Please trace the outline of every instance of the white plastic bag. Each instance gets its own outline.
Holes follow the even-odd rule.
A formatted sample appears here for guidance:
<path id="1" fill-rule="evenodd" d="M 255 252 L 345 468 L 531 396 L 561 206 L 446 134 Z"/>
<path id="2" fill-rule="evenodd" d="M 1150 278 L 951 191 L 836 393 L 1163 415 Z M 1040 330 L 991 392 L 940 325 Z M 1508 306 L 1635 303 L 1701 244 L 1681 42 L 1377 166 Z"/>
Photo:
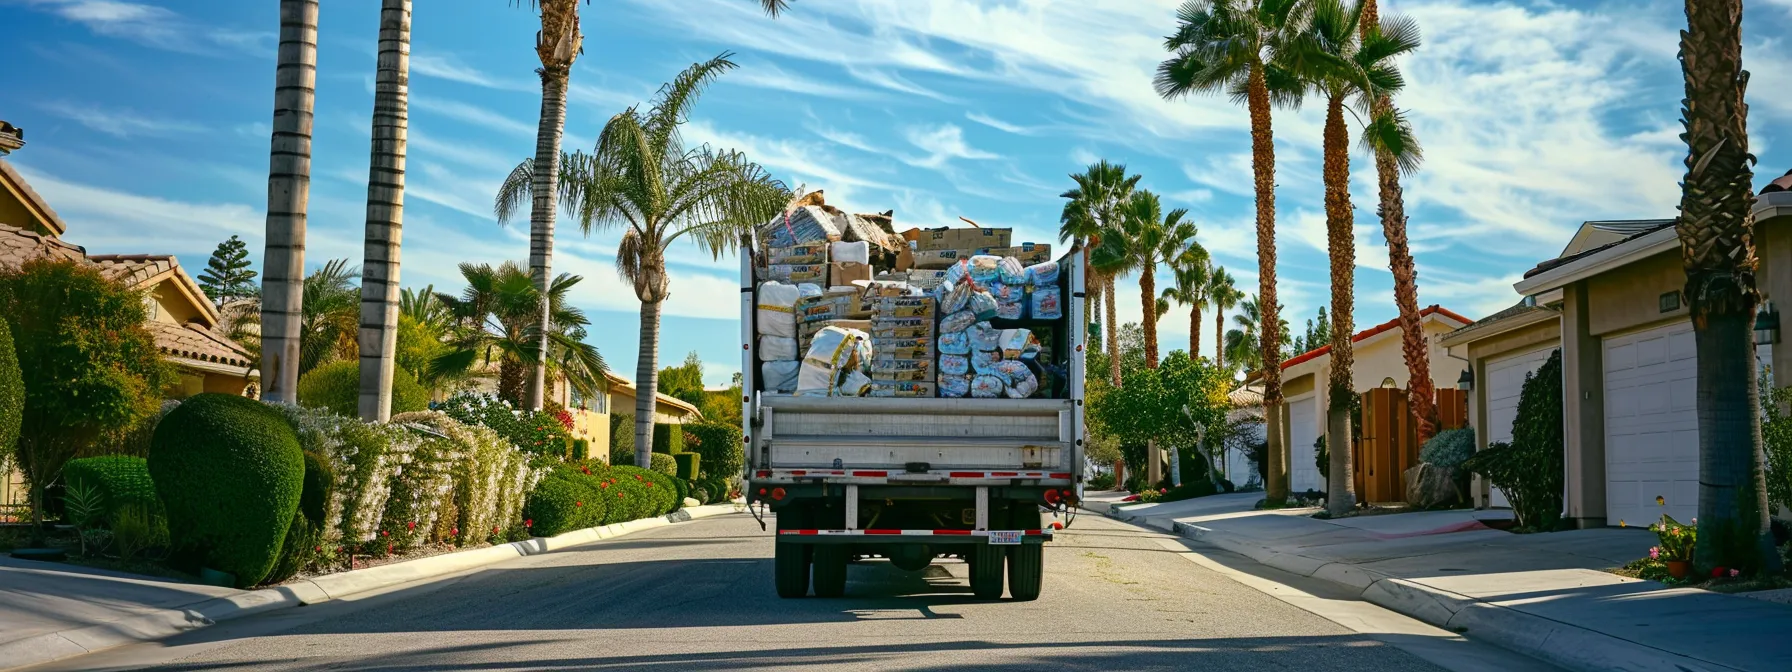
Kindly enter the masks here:
<path id="1" fill-rule="evenodd" d="M 1004 257 L 998 263 L 998 280 L 1005 284 L 1020 286 L 1028 283 L 1028 274 L 1019 260 L 1013 257 Z"/>
<path id="2" fill-rule="evenodd" d="M 835 396 L 862 397 L 870 391 L 872 380 L 860 371 L 854 370 L 848 372 L 837 389 Z"/>
<path id="3" fill-rule="evenodd" d="M 801 355 L 798 346 L 798 339 L 778 336 L 760 336 L 757 341 L 759 358 L 763 361 L 797 361 Z"/>
<path id="4" fill-rule="evenodd" d="M 800 296 L 800 291 L 797 286 L 773 281 L 760 284 L 757 293 L 756 310 L 757 333 L 761 336 L 771 336 L 794 338 L 798 335 L 794 312 L 795 303 Z"/>
<path id="5" fill-rule="evenodd" d="M 862 332 L 829 326 L 823 329 L 814 336 L 809 349 L 803 359 L 798 375 L 797 390 L 799 394 L 819 394 L 825 396 L 833 393 L 841 370 L 846 368 L 859 354 L 859 346 L 866 338 Z"/>
<path id="6" fill-rule="evenodd" d="M 760 376 L 764 383 L 763 387 L 767 392 L 790 393 L 796 391 L 798 374 L 801 365 L 800 361 L 771 361 L 763 362 L 760 366 Z"/>
<path id="7" fill-rule="evenodd" d="M 866 242 L 833 242 L 830 248 L 832 263 L 842 263 L 847 262 L 863 264 L 870 264 L 870 245 Z"/>

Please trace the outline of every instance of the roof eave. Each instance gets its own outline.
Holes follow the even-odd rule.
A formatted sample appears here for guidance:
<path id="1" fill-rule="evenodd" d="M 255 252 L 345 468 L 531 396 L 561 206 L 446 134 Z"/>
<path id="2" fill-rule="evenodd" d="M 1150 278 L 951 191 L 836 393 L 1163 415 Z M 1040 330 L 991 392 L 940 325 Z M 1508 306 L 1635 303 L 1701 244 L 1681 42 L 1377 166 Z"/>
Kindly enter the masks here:
<path id="1" fill-rule="evenodd" d="M 1473 325 L 1445 335 L 1439 342 L 1446 347 L 1454 347 L 1471 343 L 1546 321 L 1556 319 L 1561 315 L 1558 311 L 1543 307 L 1538 307 L 1530 311 L 1510 316 L 1500 320 L 1479 325 Z"/>
<path id="2" fill-rule="evenodd" d="M 1756 222 L 1783 217 L 1792 217 L 1792 191 L 1781 191 L 1758 195 L 1753 213 Z"/>
<path id="3" fill-rule="evenodd" d="M 1610 248 L 1577 260 L 1561 265 L 1515 283 L 1513 287 L 1520 295 L 1529 296 L 1560 288 L 1578 281 L 1613 270 L 1648 257 L 1672 250 L 1678 245 L 1677 235 L 1673 227 L 1666 227 L 1618 244 Z"/>

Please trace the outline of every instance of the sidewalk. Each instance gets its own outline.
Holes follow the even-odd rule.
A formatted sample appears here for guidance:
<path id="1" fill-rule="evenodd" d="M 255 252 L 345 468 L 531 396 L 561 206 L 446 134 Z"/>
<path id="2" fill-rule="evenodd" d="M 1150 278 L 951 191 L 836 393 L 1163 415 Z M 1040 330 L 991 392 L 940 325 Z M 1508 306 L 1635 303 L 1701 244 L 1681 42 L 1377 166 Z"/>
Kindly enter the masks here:
<path id="1" fill-rule="evenodd" d="M 383 588 L 478 568 L 516 558 L 545 553 L 688 520 L 735 512 L 733 503 L 695 507 L 664 516 L 569 532 L 552 538 L 539 538 L 444 554 L 312 578 L 255 590 L 237 590 L 65 564 L 20 560 L 0 555 L 0 671 L 35 665 L 136 642 L 153 640 L 265 611 L 318 603 Z"/>
<path id="2" fill-rule="evenodd" d="M 1601 529 L 1521 535 L 1488 528 L 1478 520 L 1510 517 L 1506 511 L 1438 511 L 1319 520 L 1309 517 L 1316 509 L 1253 511 L 1262 493 L 1239 493 L 1168 503 L 1112 507 L 1112 516 L 1166 530 L 1295 574 L 1322 579 L 1359 592 L 1366 601 L 1573 670 L 1661 670 L 1665 672 L 1708 670 L 1784 671 L 1792 667 L 1792 606 L 1620 577 L 1603 571 L 1646 555 L 1655 537 L 1641 529 Z"/>

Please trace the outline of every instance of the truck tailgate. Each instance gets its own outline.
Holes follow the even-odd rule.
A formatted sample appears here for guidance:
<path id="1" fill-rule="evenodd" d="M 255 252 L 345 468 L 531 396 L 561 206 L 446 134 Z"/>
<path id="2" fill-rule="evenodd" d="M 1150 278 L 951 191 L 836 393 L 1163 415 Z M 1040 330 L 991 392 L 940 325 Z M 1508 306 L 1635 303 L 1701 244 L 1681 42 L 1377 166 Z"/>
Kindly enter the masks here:
<path id="1" fill-rule="evenodd" d="M 757 477 L 828 477 L 829 482 L 865 478 L 894 481 L 1014 479 L 1069 480 L 1075 451 L 1073 401 L 1058 399 L 929 399 L 810 397 L 760 395 L 758 435 L 752 438 Z"/>

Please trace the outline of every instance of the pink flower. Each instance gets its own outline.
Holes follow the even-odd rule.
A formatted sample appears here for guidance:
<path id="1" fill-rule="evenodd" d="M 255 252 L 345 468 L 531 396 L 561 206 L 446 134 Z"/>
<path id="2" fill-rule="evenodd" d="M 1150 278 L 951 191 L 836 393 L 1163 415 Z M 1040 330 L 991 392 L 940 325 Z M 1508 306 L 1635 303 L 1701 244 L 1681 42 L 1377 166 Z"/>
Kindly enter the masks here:
<path id="1" fill-rule="evenodd" d="M 1733 578 L 1738 577 L 1741 572 L 1737 569 L 1730 569 L 1729 572 L 1729 576 Z"/>
<path id="2" fill-rule="evenodd" d="M 1659 547 L 1652 547 L 1649 552 L 1651 559 L 1659 559 L 1661 553 Z"/>

